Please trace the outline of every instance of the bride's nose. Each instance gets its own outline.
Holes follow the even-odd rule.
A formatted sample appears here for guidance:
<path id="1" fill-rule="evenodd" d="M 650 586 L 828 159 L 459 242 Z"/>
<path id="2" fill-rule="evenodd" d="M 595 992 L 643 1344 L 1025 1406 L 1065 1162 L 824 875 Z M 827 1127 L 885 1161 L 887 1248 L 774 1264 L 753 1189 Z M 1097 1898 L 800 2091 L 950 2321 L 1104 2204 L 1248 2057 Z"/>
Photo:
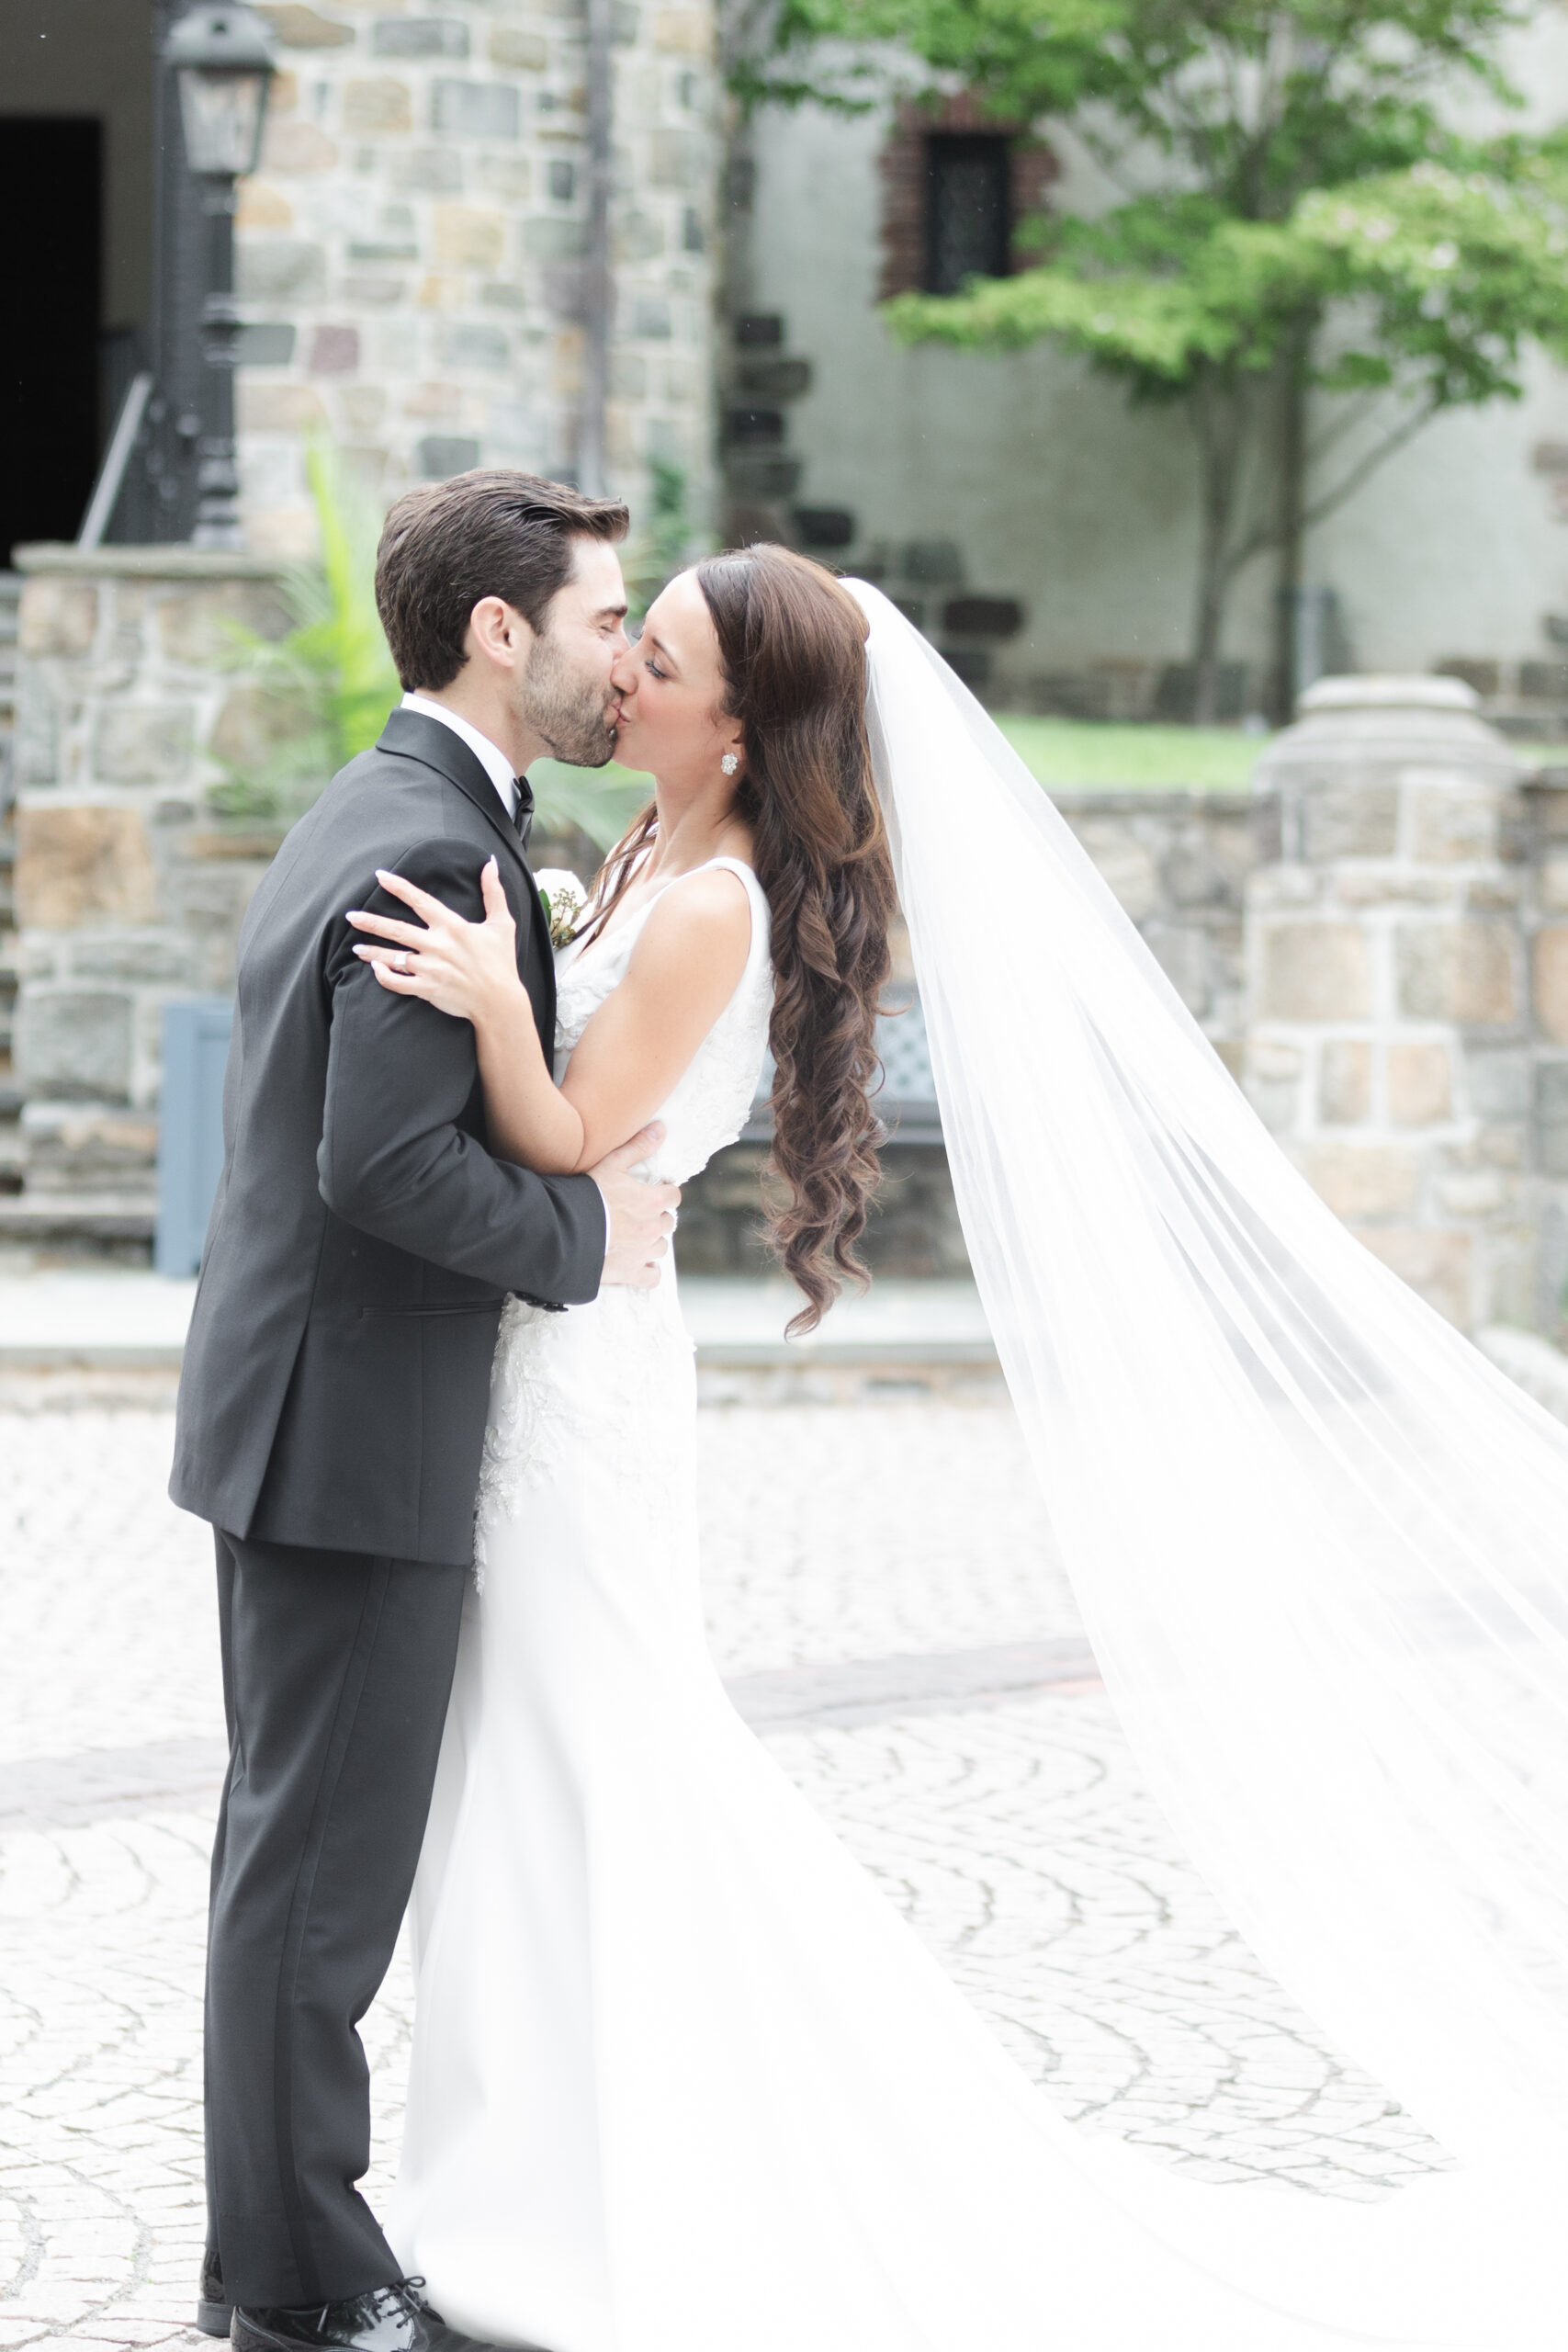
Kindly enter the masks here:
<path id="1" fill-rule="evenodd" d="M 626 699 L 635 695 L 637 680 L 635 650 L 628 645 L 617 655 L 611 667 L 610 677 L 612 685 Z"/>

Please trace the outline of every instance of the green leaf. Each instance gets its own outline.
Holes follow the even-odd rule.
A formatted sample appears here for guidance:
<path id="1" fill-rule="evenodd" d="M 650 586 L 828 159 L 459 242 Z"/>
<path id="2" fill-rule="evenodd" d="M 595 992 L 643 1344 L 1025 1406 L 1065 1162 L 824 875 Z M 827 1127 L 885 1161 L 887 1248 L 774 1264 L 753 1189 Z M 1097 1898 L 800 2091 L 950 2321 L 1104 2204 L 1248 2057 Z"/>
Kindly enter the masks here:
<path id="1" fill-rule="evenodd" d="M 323 665 L 330 673 L 329 707 L 344 761 L 374 743 L 400 691 L 375 602 L 375 564 L 382 518 L 361 485 L 349 474 L 339 453 L 325 440 L 317 440 L 307 452 L 307 469 L 319 525 L 326 607 L 317 626 Z"/>
<path id="2" fill-rule="evenodd" d="M 268 813 L 291 821 L 315 798 L 339 767 L 374 743 L 401 692 L 375 604 L 375 562 L 381 524 L 379 509 L 329 442 L 318 438 L 307 450 L 307 475 L 317 514 L 319 560 L 292 565 L 283 578 L 283 595 L 293 627 L 278 640 L 231 623 L 226 630 L 231 667 L 247 674 L 274 715 L 257 729 L 265 741 L 249 761 L 231 763 L 226 779 L 209 795 L 215 808 L 231 816 Z"/>

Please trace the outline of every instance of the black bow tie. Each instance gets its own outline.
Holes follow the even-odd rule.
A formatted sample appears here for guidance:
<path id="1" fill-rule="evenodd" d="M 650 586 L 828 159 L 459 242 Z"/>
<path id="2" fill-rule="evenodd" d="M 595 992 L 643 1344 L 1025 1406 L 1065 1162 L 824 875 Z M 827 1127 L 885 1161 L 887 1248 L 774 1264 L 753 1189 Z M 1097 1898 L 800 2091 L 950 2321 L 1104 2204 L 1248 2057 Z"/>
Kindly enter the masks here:
<path id="1" fill-rule="evenodd" d="M 533 790 L 527 778 L 525 775 L 514 779 L 516 797 L 512 818 L 522 847 L 527 849 L 535 813 Z"/>

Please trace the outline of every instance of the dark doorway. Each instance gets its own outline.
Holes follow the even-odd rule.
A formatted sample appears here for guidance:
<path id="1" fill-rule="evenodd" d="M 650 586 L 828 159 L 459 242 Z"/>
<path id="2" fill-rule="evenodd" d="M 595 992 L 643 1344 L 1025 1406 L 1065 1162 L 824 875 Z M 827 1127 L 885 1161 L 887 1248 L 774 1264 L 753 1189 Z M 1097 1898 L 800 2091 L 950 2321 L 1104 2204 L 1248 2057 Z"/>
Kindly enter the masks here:
<path id="1" fill-rule="evenodd" d="M 0 116 L 0 217 L 7 225 L 8 324 L 0 371 L 0 565 L 17 541 L 73 539 L 90 494 L 100 447 L 99 333 L 102 266 L 102 138 L 98 119 Z"/>
<path id="2" fill-rule="evenodd" d="M 930 133 L 926 139 L 927 210 L 925 289 L 934 294 L 955 294 L 972 276 L 1000 277 L 1010 271 L 1011 233 L 1010 148 L 1007 136 L 996 133 Z"/>

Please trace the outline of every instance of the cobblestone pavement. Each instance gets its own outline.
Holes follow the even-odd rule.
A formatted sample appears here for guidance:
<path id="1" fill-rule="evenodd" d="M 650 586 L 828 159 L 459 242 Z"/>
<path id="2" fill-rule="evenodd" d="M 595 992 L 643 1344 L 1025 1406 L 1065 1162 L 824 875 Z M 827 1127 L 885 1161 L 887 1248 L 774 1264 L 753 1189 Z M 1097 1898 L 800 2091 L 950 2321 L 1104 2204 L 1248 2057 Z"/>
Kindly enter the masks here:
<path id="1" fill-rule="evenodd" d="M 1335 2058 L 1255 1963 L 1173 1851 L 1081 1654 L 1081 1637 L 1008 1408 L 984 1402 L 708 1410 L 703 1419 L 709 1609 L 719 1665 L 754 1696 L 773 1749 L 935 1949 L 1026 2067 L 1066 2110 L 1218 2180 L 1260 2176 L 1362 2196 L 1438 2159 L 1412 2124 Z M 186 2330 L 200 2242 L 198 1988 L 211 1785 L 220 1734 L 208 1536 L 162 1498 L 172 1426 L 166 1411 L 85 1409 L 0 1415 L 0 1656 L 6 1661 L 0 1769 L 0 2352 L 51 2336 L 77 2346 L 199 2344 Z M 367 2026 L 378 2101 L 373 2196 L 395 2154 L 411 1991 L 400 1962 Z"/>

